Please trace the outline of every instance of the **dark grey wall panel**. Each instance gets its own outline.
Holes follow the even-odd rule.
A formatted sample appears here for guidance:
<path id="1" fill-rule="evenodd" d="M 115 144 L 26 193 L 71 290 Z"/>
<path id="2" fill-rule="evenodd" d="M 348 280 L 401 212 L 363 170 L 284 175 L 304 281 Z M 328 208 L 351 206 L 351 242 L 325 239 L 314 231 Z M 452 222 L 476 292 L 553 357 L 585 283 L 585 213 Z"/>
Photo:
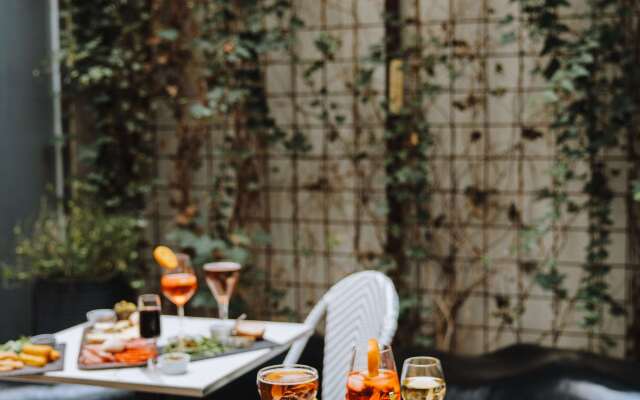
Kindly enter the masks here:
<path id="1" fill-rule="evenodd" d="M 46 62 L 48 54 L 48 35 L 47 0 L 1 0 L 0 5 L 0 185 L 5 193 L 0 198 L 0 254 L 7 256 L 12 228 L 16 221 L 34 214 L 46 182 L 51 176 L 52 166 L 51 159 L 47 155 L 50 148 L 52 131 L 51 110 L 51 101 L 48 74 L 35 79 L 33 70 L 42 66 Z"/>
<path id="2" fill-rule="evenodd" d="M 33 70 L 41 67 L 46 63 L 48 55 L 48 0 L 0 0 L 0 186 L 2 194 L 0 198 L 0 261 L 10 261 L 12 257 L 12 229 L 17 222 L 34 216 L 46 186 L 52 176 L 53 166 L 50 149 L 52 131 L 51 102 L 48 74 L 35 79 Z M 17 333 L 28 333 L 30 304 L 28 291 L 24 289 L 4 289 L 0 294 L 0 311 L 3 321 L 0 325 L 0 341 Z"/>

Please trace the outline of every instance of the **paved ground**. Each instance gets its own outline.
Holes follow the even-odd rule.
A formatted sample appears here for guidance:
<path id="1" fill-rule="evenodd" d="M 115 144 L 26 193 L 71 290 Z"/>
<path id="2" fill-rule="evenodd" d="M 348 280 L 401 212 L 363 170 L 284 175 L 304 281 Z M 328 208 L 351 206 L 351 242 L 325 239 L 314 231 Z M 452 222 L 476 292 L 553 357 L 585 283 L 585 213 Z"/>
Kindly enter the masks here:
<path id="1" fill-rule="evenodd" d="M 0 400 L 51 400 L 55 399 L 74 400 L 115 400 L 134 399 L 135 395 L 126 391 L 79 385 L 47 385 L 0 383 Z"/>

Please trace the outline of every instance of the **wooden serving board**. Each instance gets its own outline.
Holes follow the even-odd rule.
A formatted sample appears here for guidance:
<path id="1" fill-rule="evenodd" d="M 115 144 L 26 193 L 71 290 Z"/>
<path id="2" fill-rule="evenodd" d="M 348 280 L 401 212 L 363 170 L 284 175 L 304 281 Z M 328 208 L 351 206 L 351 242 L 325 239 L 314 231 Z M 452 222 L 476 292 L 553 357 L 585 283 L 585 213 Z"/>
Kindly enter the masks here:
<path id="1" fill-rule="evenodd" d="M 45 372 L 60 371 L 64 369 L 65 347 L 65 343 L 60 343 L 53 346 L 56 350 L 60 352 L 60 358 L 53 362 L 49 363 L 43 367 L 35 367 L 24 365 L 26 366 L 20 369 L 4 372 L 0 372 L 0 378 L 5 377 L 10 377 L 30 375 L 37 375 L 45 373 Z"/>

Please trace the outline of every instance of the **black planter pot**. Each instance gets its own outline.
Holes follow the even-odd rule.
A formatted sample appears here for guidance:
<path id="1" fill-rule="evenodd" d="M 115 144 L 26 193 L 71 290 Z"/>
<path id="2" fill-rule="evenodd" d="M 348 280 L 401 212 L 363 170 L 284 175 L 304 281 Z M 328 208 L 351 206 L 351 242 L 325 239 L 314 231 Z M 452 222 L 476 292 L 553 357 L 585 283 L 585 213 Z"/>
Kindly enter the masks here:
<path id="1" fill-rule="evenodd" d="M 31 302 L 32 298 L 29 285 L 19 283 L 9 286 L 4 286 L 0 285 L 0 308 L 3 321 L 0 324 L 0 344 L 8 340 L 16 338 L 29 333 L 32 321 L 30 311 L 32 307 Z"/>
<path id="2" fill-rule="evenodd" d="M 63 282 L 38 280 L 34 283 L 32 304 L 33 334 L 56 332 L 82 322 L 86 321 L 86 312 L 93 309 L 102 308 L 112 308 L 115 303 L 121 300 L 127 300 L 132 301 L 135 295 L 123 278 L 116 278 L 105 282 Z"/>

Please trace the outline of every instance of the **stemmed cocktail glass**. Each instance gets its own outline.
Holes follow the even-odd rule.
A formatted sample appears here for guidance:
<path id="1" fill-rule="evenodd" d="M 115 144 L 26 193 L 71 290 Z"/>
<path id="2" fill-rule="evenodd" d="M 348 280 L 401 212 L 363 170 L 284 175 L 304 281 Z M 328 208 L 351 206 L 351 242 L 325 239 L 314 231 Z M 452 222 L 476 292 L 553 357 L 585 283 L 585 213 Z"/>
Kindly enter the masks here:
<path id="1" fill-rule="evenodd" d="M 179 321 L 179 330 L 178 337 L 181 342 L 183 331 L 184 306 L 191 298 L 195 294 L 197 287 L 197 279 L 192 267 L 188 254 L 176 253 L 177 261 L 177 265 L 172 268 L 163 267 L 163 272 L 161 280 L 161 286 L 164 296 L 177 306 Z"/>
<path id="2" fill-rule="evenodd" d="M 232 295 L 239 280 L 241 265 L 234 262 L 212 262 L 204 265 L 203 269 L 206 277 L 207 284 L 216 300 L 218 305 L 219 319 L 226 320 L 229 316 L 229 303 Z"/>

